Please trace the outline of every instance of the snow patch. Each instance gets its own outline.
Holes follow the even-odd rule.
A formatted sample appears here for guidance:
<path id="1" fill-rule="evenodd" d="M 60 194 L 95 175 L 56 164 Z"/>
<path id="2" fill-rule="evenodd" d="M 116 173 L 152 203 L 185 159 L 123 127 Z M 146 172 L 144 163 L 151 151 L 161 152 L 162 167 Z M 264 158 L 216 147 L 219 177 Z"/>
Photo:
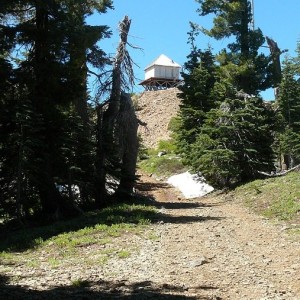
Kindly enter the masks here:
<path id="1" fill-rule="evenodd" d="M 181 191 L 185 198 L 194 198 L 203 196 L 213 191 L 215 189 L 214 188 L 206 183 L 204 177 L 189 173 L 190 172 L 186 172 L 181 174 L 171 176 L 166 182 L 176 187 Z"/>

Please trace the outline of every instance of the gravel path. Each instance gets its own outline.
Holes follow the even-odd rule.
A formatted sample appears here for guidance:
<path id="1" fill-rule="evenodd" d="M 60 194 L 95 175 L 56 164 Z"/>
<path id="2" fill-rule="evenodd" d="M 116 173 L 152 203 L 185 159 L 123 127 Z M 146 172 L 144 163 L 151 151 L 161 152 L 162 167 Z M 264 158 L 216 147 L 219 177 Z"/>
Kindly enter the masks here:
<path id="1" fill-rule="evenodd" d="M 130 235 L 121 237 L 118 242 L 134 249 L 129 257 L 121 259 L 111 259 L 104 265 L 89 265 L 85 263 L 88 257 L 93 255 L 93 249 L 84 249 L 81 261 L 77 260 L 62 268 L 57 268 L 53 271 L 31 268 L 21 264 L 10 269 L 7 265 L 6 274 L 12 277 L 11 282 L 0 291 L 0 299 L 171 299 L 286 299 L 300 300 L 300 240 L 287 234 L 283 228 L 253 214 L 239 204 L 223 197 L 207 197 L 196 200 L 183 200 L 175 189 L 144 176 L 143 181 L 147 183 L 140 185 L 141 193 L 150 194 L 156 199 L 155 203 L 161 212 L 159 220 L 142 235 Z M 87 282 L 86 286 L 74 287 L 69 284 L 77 278 Z"/>

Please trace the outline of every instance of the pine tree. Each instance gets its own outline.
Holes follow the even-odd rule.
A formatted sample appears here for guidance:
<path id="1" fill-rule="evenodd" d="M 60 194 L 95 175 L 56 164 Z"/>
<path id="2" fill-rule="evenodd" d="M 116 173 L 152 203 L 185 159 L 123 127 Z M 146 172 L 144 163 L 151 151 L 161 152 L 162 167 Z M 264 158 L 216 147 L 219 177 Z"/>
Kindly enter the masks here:
<path id="1" fill-rule="evenodd" d="M 285 164 L 288 169 L 292 167 L 300 162 L 300 123 L 299 119 L 300 111 L 300 85 L 298 79 L 300 73 L 299 54 L 299 43 L 298 45 L 298 56 L 294 58 L 287 57 L 283 64 L 282 80 L 279 88 L 278 103 L 281 120 L 280 128 L 281 132 L 279 136 L 280 146 L 279 154 L 282 156 L 282 164 Z"/>
<path id="2" fill-rule="evenodd" d="M 215 58 L 212 53 L 211 49 L 209 49 L 202 51 L 196 47 L 195 42 L 198 31 L 194 24 L 191 24 L 191 30 L 189 33 L 189 43 L 191 46 L 191 53 L 187 56 L 188 60 L 184 66 L 184 72 L 181 73 L 183 80 L 183 85 L 179 86 L 180 92 L 178 95 L 181 99 L 179 116 L 180 124 L 177 129 L 176 140 L 178 151 L 184 154 L 187 164 L 189 160 L 188 158 L 190 151 L 190 147 L 195 141 L 197 135 L 206 117 L 206 114 L 211 108 L 216 107 L 217 101 L 218 101 L 213 94 L 213 89 L 216 82 L 216 70 L 217 68 Z"/>
<path id="3" fill-rule="evenodd" d="M 215 15 L 212 29 L 208 30 L 203 28 L 202 31 L 206 34 L 218 40 L 226 38 L 232 37 L 236 40 L 228 45 L 228 50 L 224 49 L 219 55 L 218 60 L 222 66 L 226 67 L 225 72 L 230 72 L 235 88 L 249 94 L 257 95 L 258 92 L 270 87 L 272 83 L 272 75 L 270 69 L 270 64 L 271 58 L 259 52 L 259 48 L 264 44 L 265 39 L 260 29 L 254 29 L 249 27 L 252 22 L 251 4 L 249 0 L 228 0 L 222 1 L 196 0 L 200 3 L 199 13 L 201 17 L 212 13 Z"/>
<path id="4" fill-rule="evenodd" d="M 206 121 L 199 134 L 191 152 L 194 157 L 192 165 L 195 171 L 202 172 L 206 179 L 212 184 L 217 187 L 228 187 L 251 180 L 258 177 L 258 171 L 269 171 L 274 169 L 273 164 L 272 148 L 273 138 L 270 134 L 273 126 L 272 122 L 274 117 L 272 110 L 267 110 L 261 99 L 257 98 L 243 99 L 231 99 L 224 100 L 219 109 L 213 109 L 208 113 Z"/>
<path id="5" fill-rule="evenodd" d="M 202 28 L 201 31 L 217 40 L 230 37 L 236 39 L 216 56 L 216 62 L 218 66 L 214 68 L 214 77 L 209 79 L 210 85 L 210 92 L 205 91 L 206 87 L 201 80 L 192 74 L 192 78 L 197 84 L 197 91 L 210 96 L 211 102 L 216 105 L 204 114 L 203 123 L 194 124 L 189 128 L 195 133 L 185 154 L 196 172 L 200 172 L 214 185 L 218 187 L 232 186 L 258 177 L 258 171 L 269 171 L 273 169 L 273 154 L 271 146 L 273 142 L 272 130 L 273 113 L 264 104 L 262 100 L 258 95 L 260 91 L 271 86 L 272 80 L 269 66 L 271 59 L 263 54 L 259 53 L 259 48 L 264 42 L 264 37 L 259 29 L 254 29 L 249 26 L 252 20 L 250 1 L 244 0 L 222 1 L 199 0 L 200 7 L 198 11 L 201 17 L 211 13 L 215 15 L 213 28 L 209 30 Z M 196 94 L 193 90 L 194 84 L 189 84 L 187 90 L 196 97 Z M 203 114 L 202 110 L 195 107 L 197 112 Z M 188 118 L 182 115 L 184 123 Z"/>
<path id="6" fill-rule="evenodd" d="M 61 192 L 61 186 L 65 185 L 69 187 L 77 183 L 85 192 L 93 177 L 93 167 L 90 154 L 93 153 L 91 136 L 85 134 L 90 130 L 89 126 L 87 82 L 87 63 L 103 66 L 105 59 L 103 59 L 104 53 L 96 44 L 99 39 L 109 35 L 108 26 L 87 26 L 84 19 L 96 10 L 102 13 L 113 6 L 110 0 L 84 1 L 79 5 L 78 1 L 32 0 L 21 1 L 13 0 L 11 1 L 2 1 L 0 7 L 1 23 L 0 27 L 1 45 L 0 63 L 3 67 L 0 72 L 5 72 L 5 76 L 0 78 L 0 85 L 8 86 L 7 81 L 11 82 L 10 89 L 1 98 L 1 107 L 6 114 L 0 112 L 0 130 L 4 132 L 0 142 L 1 188 L 6 189 L 5 195 L 1 194 L 1 203 L 12 200 L 13 206 L 20 206 L 20 198 L 22 210 L 41 212 L 45 216 L 52 216 L 57 213 L 69 214 L 74 212 L 74 200 L 71 194 L 67 197 Z M 9 64 L 6 52 L 14 56 L 14 66 Z M 11 170 L 6 176 L 4 170 Z M 21 51 L 14 51 L 17 46 Z M 92 192 L 84 198 L 91 197 Z M 29 197 L 30 193 L 35 197 Z"/>

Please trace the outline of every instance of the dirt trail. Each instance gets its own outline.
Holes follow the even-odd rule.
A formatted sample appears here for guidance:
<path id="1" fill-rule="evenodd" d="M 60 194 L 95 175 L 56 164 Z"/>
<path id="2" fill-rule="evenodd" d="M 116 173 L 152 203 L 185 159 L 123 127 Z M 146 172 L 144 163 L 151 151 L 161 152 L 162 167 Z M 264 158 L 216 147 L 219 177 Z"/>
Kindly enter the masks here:
<path id="1" fill-rule="evenodd" d="M 142 236 L 131 234 L 120 237 L 118 243 L 126 249 L 132 249 L 130 257 L 119 259 L 115 257 L 108 260 L 106 264 L 88 264 L 89 258 L 96 254 L 93 246 L 82 249 L 82 257 L 70 262 L 62 267 L 50 268 L 43 263 L 38 267 L 29 267 L 27 263 L 5 267 L 6 276 L 10 277 L 9 285 L 3 285 L 5 278 L 0 276 L 0 299 L 39 299 L 138 299 L 166 299 L 170 300 L 187 299 L 226 299 L 267 300 L 271 299 L 300 300 L 300 241 L 290 236 L 278 225 L 274 225 L 263 218 L 253 214 L 239 204 L 225 197 L 206 197 L 195 200 L 186 200 L 173 188 L 162 182 L 143 175 L 137 189 L 142 193 L 156 199 L 152 202 L 159 208 L 158 222 L 150 226 Z M 84 284 L 74 285 L 74 281 L 79 280 Z M 41 252 L 41 261 L 45 260 Z"/>
<path id="2" fill-rule="evenodd" d="M 262 217 L 253 214 L 239 204 L 227 199 L 207 197 L 196 200 L 179 200 L 173 188 L 153 190 L 150 185 L 157 185 L 154 180 L 144 176 L 143 180 L 148 183 L 150 192 L 162 206 L 161 210 L 164 215 L 165 222 L 159 226 L 160 242 L 151 264 L 156 273 L 152 280 L 158 284 L 168 284 L 182 288 L 183 295 L 200 299 L 300 299 L 300 242 L 293 239 L 284 232 L 280 226 L 273 225 Z"/>

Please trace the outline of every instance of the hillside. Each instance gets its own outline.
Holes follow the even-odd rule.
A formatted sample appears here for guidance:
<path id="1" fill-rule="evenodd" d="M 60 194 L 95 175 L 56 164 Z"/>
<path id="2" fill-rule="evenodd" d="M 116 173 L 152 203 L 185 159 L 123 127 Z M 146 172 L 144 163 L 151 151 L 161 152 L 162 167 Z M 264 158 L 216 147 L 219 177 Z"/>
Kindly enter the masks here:
<path id="1" fill-rule="evenodd" d="M 137 104 L 137 114 L 139 119 L 147 124 L 147 127 L 139 126 L 139 132 L 143 140 L 144 145 L 149 148 L 155 148 L 159 140 L 164 140 L 170 138 L 170 132 L 168 128 L 169 123 L 172 117 L 176 116 L 179 109 L 180 100 L 178 97 L 179 90 L 176 88 L 171 88 L 173 89 L 154 91 L 146 91 L 139 95 L 137 99 L 135 100 Z"/>

